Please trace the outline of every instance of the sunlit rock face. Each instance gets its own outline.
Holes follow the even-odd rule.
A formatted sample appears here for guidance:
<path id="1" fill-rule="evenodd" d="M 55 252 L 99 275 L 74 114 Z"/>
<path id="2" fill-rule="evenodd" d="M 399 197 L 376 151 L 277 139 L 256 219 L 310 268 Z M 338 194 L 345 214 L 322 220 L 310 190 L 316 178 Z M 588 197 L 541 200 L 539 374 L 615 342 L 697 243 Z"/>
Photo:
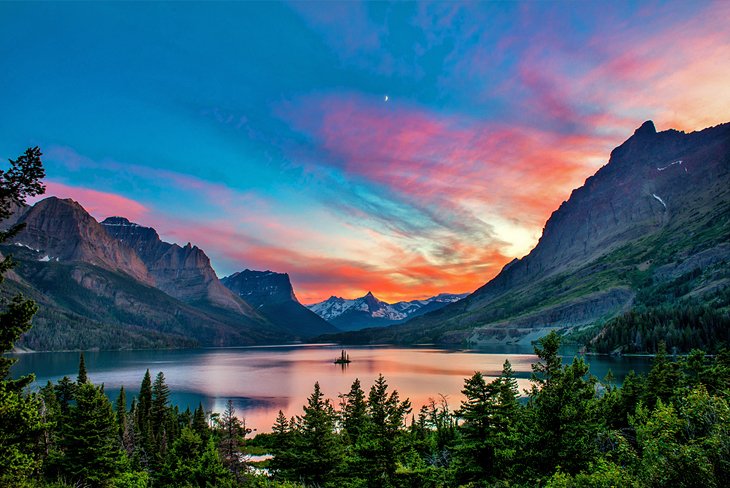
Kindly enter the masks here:
<path id="1" fill-rule="evenodd" d="M 123 217 L 109 217 L 101 223 L 108 234 L 135 251 L 144 262 L 153 278 L 156 286 L 167 294 L 186 302 L 208 302 L 212 305 L 246 315 L 255 315 L 253 308 L 230 292 L 220 281 L 212 268 L 208 257 L 203 250 L 189 243 L 183 247 L 162 241 L 154 229 L 136 224 Z"/>
<path id="2" fill-rule="evenodd" d="M 107 234 L 102 226 L 74 200 L 49 197 L 23 210 L 17 222 L 26 226 L 13 241 L 15 245 L 36 250 L 42 253 L 41 260 L 60 262 L 86 262 L 113 271 L 123 272 L 146 284 L 154 284 L 154 279 L 143 262 L 136 253 Z"/>

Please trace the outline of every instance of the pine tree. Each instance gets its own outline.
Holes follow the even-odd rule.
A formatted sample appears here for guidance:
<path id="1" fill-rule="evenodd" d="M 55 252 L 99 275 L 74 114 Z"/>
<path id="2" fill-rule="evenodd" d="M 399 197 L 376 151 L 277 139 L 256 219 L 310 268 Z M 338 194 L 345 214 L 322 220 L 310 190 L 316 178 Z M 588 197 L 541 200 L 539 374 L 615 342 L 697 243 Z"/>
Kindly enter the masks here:
<path id="1" fill-rule="evenodd" d="M 596 456 L 596 448 L 595 437 L 598 425 L 592 415 L 592 405 L 595 395 L 595 378 L 588 375 L 588 365 L 580 358 L 576 357 L 570 365 L 563 367 L 558 351 L 560 344 L 560 338 L 554 331 L 539 340 L 534 350 L 540 361 L 533 365 L 532 388 L 530 392 L 527 412 L 528 416 L 523 434 L 527 441 L 528 462 L 536 470 L 535 475 L 539 477 L 551 473 L 558 465 L 567 473 L 576 473 Z"/>
<path id="2" fill-rule="evenodd" d="M 251 431 L 245 428 L 245 419 L 243 422 L 236 417 L 236 412 L 231 399 L 227 401 L 226 407 L 220 419 L 220 436 L 219 447 L 223 463 L 231 472 L 236 480 L 240 482 L 241 476 L 245 469 L 242 459 L 242 448 L 245 437 Z"/>
<path id="3" fill-rule="evenodd" d="M 675 388 L 679 385 L 680 378 L 679 365 L 668 357 L 665 341 L 660 341 L 652 366 L 647 378 L 645 401 L 648 407 L 653 407 L 659 399 L 666 404 L 672 396 Z"/>
<path id="4" fill-rule="evenodd" d="M 76 385 L 72 382 L 68 376 L 64 376 L 54 387 L 55 392 L 62 414 L 66 414 L 68 411 L 70 403 L 73 402 Z"/>
<path id="5" fill-rule="evenodd" d="M 170 392 L 169 387 L 167 386 L 163 372 L 159 372 L 152 386 L 152 397 L 150 410 L 153 434 L 156 438 L 158 442 L 158 446 L 161 439 L 165 434 Z"/>
<path id="6" fill-rule="evenodd" d="M 195 410 L 193 416 L 191 427 L 203 440 L 207 440 L 208 430 L 208 425 L 206 419 L 205 411 L 201 403 Z"/>
<path id="7" fill-rule="evenodd" d="M 119 394 L 116 401 L 116 414 L 120 437 L 123 434 L 126 427 L 127 414 L 126 405 L 126 393 L 123 386 L 121 386 Z"/>
<path id="8" fill-rule="evenodd" d="M 483 376 L 480 372 L 475 372 L 473 376 L 466 380 L 462 392 L 466 398 L 462 403 L 457 414 L 463 421 L 460 427 L 462 442 L 459 448 L 459 471 L 461 478 L 465 481 L 477 479 L 485 479 L 491 472 L 494 464 L 493 425 L 492 425 L 499 393 L 498 385 L 494 383 L 487 383 Z"/>
<path id="9" fill-rule="evenodd" d="M 68 421 L 64 423 L 61 445 L 64 455 L 61 466 L 63 473 L 69 480 L 85 482 L 94 485 L 99 485 L 118 474 L 122 468 L 123 456 L 119 446 L 118 425 L 111 403 L 99 388 L 90 383 L 83 383 L 78 386 L 75 397 L 75 404 L 70 407 Z"/>
<path id="10" fill-rule="evenodd" d="M 152 428 L 152 383 L 149 369 L 147 369 L 140 387 L 140 391 L 138 400 L 135 410 L 135 432 L 138 438 L 136 443 L 141 455 L 141 460 L 142 464 L 152 461 L 155 452 L 154 445 L 154 438 Z"/>
<path id="11" fill-rule="evenodd" d="M 86 368 L 85 364 L 85 360 L 83 352 L 80 355 L 79 365 L 77 379 L 77 384 L 83 384 L 89 382 Z"/>
<path id="12" fill-rule="evenodd" d="M 325 400 L 317 381 L 304 409 L 304 414 L 301 418 L 301 426 L 295 434 L 295 445 L 299 455 L 298 461 L 293 470 L 297 478 L 302 480 L 305 484 L 318 486 L 327 481 L 331 482 L 342 461 L 342 454 L 338 438 L 335 432 L 335 412 L 329 400 Z"/>
<path id="13" fill-rule="evenodd" d="M 387 382 L 381 373 L 370 390 L 368 400 L 368 409 L 369 421 L 365 440 L 358 448 L 359 455 L 365 460 L 364 468 L 368 479 L 373 486 L 384 487 L 392 485 L 398 459 L 404 448 L 401 429 L 404 425 L 405 416 L 411 411 L 410 400 L 400 401 L 398 392 L 394 389 L 389 395 Z"/>
<path id="14" fill-rule="evenodd" d="M 270 463 L 270 470 L 277 479 L 294 479 L 293 469 L 297 464 L 298 454 L 293 448 L 292 437 L 298 433 L 295 430 L 294 422 L 289 422 L 281 410 L 279 410 L 275 423 L 272 428 L 272 433 L 274 440 L 271 452 L 274 456 Z"/>
<path id="15" fill-rule="evenodd" d="M 27 394 L 22 390 L 33 381 L 34 377 L 30 375 L 16 379 L 10 379 L 10 367 L 16 360 L 4 356 L 31 326 L 31 321 L 37 310 L 36 303 L 17 294 L 11 300 L 0 302 L 0 485 L 20 484 L 38 467 L 38 458 L 35 451 L 38 438 L 44 430 L 39 411 L 40 405 L 37 396 Z M 36 147 L 28 150 L 16 160 L 10 160 L 10 167 L 6 170 L 0 170 L 0 221 L 6 220 L 17 207 L 24 204 L 26 198 L 42 194 L 46 190 L 41 181 L 45 174 L 41 160 L 41 150 Z M 24 224 L 15 224 L 0 233 L 0 243 L 6 242 L 23 229 Z M 13 256 L 7 255 L 0 260 L 0 284 L 5 273 L 14 266 Z"/>
<path id="16" fill-rule="evenodd" d="M 352 445 L 356 445 L 360 437 L 366 427 L 367 417 L 367 404 L 365 400 L 365 394 L 362 388 L 359 379 L 355 379 L 349 392 L 344 395 L 341 415 L 342 419 L 342 427 L 347 436 L 348 442 Z"/>

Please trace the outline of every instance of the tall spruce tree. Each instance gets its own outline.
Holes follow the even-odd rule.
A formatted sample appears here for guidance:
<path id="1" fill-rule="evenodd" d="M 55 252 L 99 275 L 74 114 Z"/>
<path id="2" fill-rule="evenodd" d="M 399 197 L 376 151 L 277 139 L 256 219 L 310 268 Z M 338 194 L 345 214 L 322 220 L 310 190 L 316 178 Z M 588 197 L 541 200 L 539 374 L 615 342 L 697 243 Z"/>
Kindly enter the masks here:
<path id="1" fill-rule="evenodd" d="M 347 440 L 351 445 L 356 445 L 361 435 L 365 429 L 368 418 L 367 415 L 367 405 L 364 392 L 359 379 L 355 379 L 349 392 L 343 396 L 343 402 L 341 416 L 343 429 L 347 436 Z"/>
<path id="2" fill-rule="evenodd" d="M 123 464 L 123 454 L 120 448 L 117 420 L 112 408 L 112 404 L 100 388 L 90 383 L 83 383 L 78 386 L 75 396 L 75 404 L 70 407 L 68 421 L 64 423 L 61 444 L 64 455 L 61 465 L 62 474 L 69 480 L 99 486 L 115 476 L 121 471 Z"/>
<path id="3" fill-rule="evenodd" d="M 335 431 L 335 412 L 329 400 L 325 400 L 318 381 L 314 386 L 314 390 L 304 408 L 304 414 L 301 418 L 301 424 L 294 437 L 295 447 L 298 452 L 299 456 L 292 470 L 296 478 L 302 480 L 306 485 L 322 486 L 326 481 L 332 482 L 342 462 L 342 453 L 340 443 Z"/>
<path id="4" fill-rule="evenodd" d="M 245 469 L 243 461 L 242 447 L 246 436 L 251 431 L 245 427 L 245 420 L 241 421 L 236 415 L 236 411 L 233 405 L 233 401 L 229 399 L 226 404 L 226 408 L 220 418 L 219 446 L 222 462 L 231 472 L 236 480 L 240 481 Z"/>
<path id="5" fill-rule="evenodd" d="M 404 449 L 402 428 L 407 414 L 412 410 L 409 399 L 401 401 L 397 390 L 393 390 L 389 395 L 387 382 L 381 373 L 371 388 L 368 397 L 368 413 L 369 419 L 367 431 L 365 438 L 358 448 L 359 455 L 365 460 L 364 465 L 365 472 L 371 486 L 384 487 L 392 486 L 398 460 Z"/>
<path id="6" fill-rule="evenodd" d="M 89 382 L 87 371 L 85 363 L 85 358 L 83 352 L 80 355 L 78 371 L 77 380 L 77 384 L 83 384 Z"/>
<path id="7" fill-rule="evenodd" d="M 458 450 L 458 463 L 460 478 L 464 481 L 483 479 L 490 475 L 494 464 L 494 440 L 493 423 L 499 392 L 499 385 L 492 382 L 488 384 L 481 372 L 476 372 L 470 378 L 466 379 L 462 393 L 466 399 L 462 402 L 457 414 L 462 420 L 460 427 L 462 441 Z"/>
<path id="8" fill-rule="evenodd" d="M 523 434 L 527 442 L 525 453 L 529 456 L 529 464 L 535 471 L 533 475 L 539 478 L 552 472 L 559 466 L 564 472 L 576 473 L 596 457 L 597 444 L 595 440 L 598 426 L 593 414 L 593 401 L 595 397 L 595 378 L 588 375 L 588 366 L 581 358 L 575 357 L 571 365 L 563 366 L 558 351 L 560 344 L 560 338 L 553 330 L 550 334 L 540 339 L 535 347 L 535 352 L 540 361 L 533 365 L 532 386 L 529 396 L 527 413 L 528 417 Z"/>
<path id="9" fill-rule="evenodd" d="M 154 438 L 152 427 L 152 383 L 149 369 L 147 369 L 141 383 L 139 396 L 135 410 L 135 431 L 137 438 L 136 444 L 141 462 L 146 464 L 152 461 L 155 453 Z"/>
<path id="10" fill-rule="evenodd" d="M 36 303 L 17 294 L 10 300 L 0 301 L 0 485 L 20 484 L 39 466 L 35 448 L 39 434 L 44 430 L 39 411 L 39 402 L 35 395 L 25 393 L 23 389 L 33 381 L 34 377 L 30 375 L 16 379 L 10 379 L 10 367 L 16 360 L 4 356 L 31 326 L 31 321 L 37 310 Z M 11 167 L 0 171 L 0 221 L 6 220 L 20 206 L 24 205 L 26 198 L 42 194 L 46 190 L 41 181 L 45 174 L 41 160 L 42 152 L 36 147 L 27 150 L 18 159 L 9 161 Z M 24 224 L 15 224 L 0 233 L 0 243 L 6 242 L 23 229 Z M 7 255 L 0 258 L 0 284 L 4 278 L 4 274 L 14 266 L 13 256 Z"/>

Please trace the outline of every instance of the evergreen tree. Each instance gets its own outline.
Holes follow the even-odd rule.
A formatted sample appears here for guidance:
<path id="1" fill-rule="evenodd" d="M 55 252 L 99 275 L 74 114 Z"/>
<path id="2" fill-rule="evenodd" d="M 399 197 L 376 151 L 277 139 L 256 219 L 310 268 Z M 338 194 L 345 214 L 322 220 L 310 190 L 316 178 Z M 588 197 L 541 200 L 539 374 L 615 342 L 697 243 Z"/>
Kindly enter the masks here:
<path id="1" fill-rule="evenodd" d="M 77 380 L 77 384 L 81 384 L 88 383 L 88 377 L 86 368 L 85 364 L 85 360 L 83 352 L 80 355 L 78 371 Z"/>
<path id="2" fill-rule="evenodd" d="M 195 410 L 193 416 L 191 427 L 203 440 L 207 439 L 208 425 L 206 419 L 205 411 L 201 403 Z"/>
<path id="3" fill-rule="evenodd" d="M 74 394 L 76 386 L 70 379 L 68 376 L 64 376 L 54 387 L 55 392 L 59 405 L 62 414 L 67 414 L 70 405 L 74 398 Z"/>
<path id="4" fill-rule="evenodd" d="M 404 450 L 403 438 L 401 430 L 406 416 L 412 410 L 409 400 L 400 401 L 398 392 L 394 389 L 389 395 L 387 382 L 381 373 L 370 390 L 368 400 L 368 409 L 369 421 L 366 435 L 358 447 L 359 454 L 364 461 L 364 470 L 371 486 L 386 487 L 393 485 L 395 472 L 399 456 Z"/>
<path id="5" fill-rule="evenodd" d="M 672 396 L 675 387 L 679 385 L 680 377 L 679 365 L 670 359 L 667 353 L 665 342 L 661 341 L 653 361 L 652 367 L 648 375 L 646 389 L 645 402 L 649 407 L 653 407 L 659 399 L 666 404 Z"/>
<path id="6" fill-rule="evenodd" d="M 233 402 L 230 398 L 227 402 L 226 407 L 220 419 L 220 435 L 219 448 L 223 463 L 231 472 L 236 480 L 240 481 L 245 468 L 242 459 L 242 448 L 245 437 L 251 431 L 245 428 L 245 421 L 243 422 L 236 417 L 236 413 Z"/>
<path id="7" fill-rule="evenodd" d="M 119 432 L 120 436 L 123 435 L 127 422 L 126 398 L 126 394 L 123 386 L 121 386 L 119 394 L 116 403 L 116 415 Z"/>
<path id="8" fill-rule="evenodd" d="M 367 419 L 367 404 L 365 400 L 365 394 L 362 388 L 359 379 L 355 379 L 349 392 L 344 395 L 341 416 L 343 429 L 347 436 L 349 443 L 353 445 L 357 444 L 360 436 L 366 427 Z"/>
<path id="9" fill-rule="evenodd" d="M 271 451 L 274 456 L 270 463 L 270 469 L 276 479 L 295 479 L 294 469 L 298 464 L 298 453 L 295 449 L 293 443 L 293 437 L 298 434 L 293 421 L 289 422 L 281 410 L 279 410 L 275 423 L 272 428 L 273 442 L 273 446 Z"/>
<path id="10" fill-rule="evenodd" d="M 155 452 L 154 443 L 154 437 L 152 429 L 152 383 L 149 369 L 147 369 L 141 384 L 139 396 L 135 410 L 135 423 L 136 445 L 139 452 L 140 461 L 145 464 L 153 460 L 153 456 Z"/>
<path id="11" fill-rule="evenodd" d="M 10 367 L 16 360 L 4 356 L 31 326 L 31 320 L 37 310 L 36 303 L 17 294 L 11 300 L 0 302 L 0 485 L 20 484 L 38 467 L 38 458 L 35 451 L 37 440 L 44 428 L 39 411 L 40 407 L 38 397 L 27 394 L 22 390 L 33 381 L 34 377 L 30 375 L 13 380 L 10 376 Z M 41 181 L 45 174 L 42 166 L 40 149 L 36 147 L 28 150 L 16 160 L 10 160 L 10 167 L 6 170 L 0 170 L 0 221 L 6 220 L 17 207 L 24 204 L 26 198 L 42 194 L 45 189 Z M 15 224 L 0 233 L 0 243 L 6 242 L 22 230 L 25 224 Z M 15 264 L 11 255 L 0 258 L 0 284 L 5 274 Z"/>
<path id="12" fill-rule="evenodd" d="M 560 338 L 553 330 L 550 334 L 540 339 L 535 347 L 535 352 L 540 361 L 533 365 L 532 386 L 528 402 L 526 430 L 523 434 L 527 441 L 528 461 L 538 477 L 548 475 L 558 466 L 568 473 L 576 473 L 596 456 L 596 443 L 597 425 L 592 416 L 592 401 L 595 395 L 595 378 L 588 376 L 588 367 L 582 359 L 576 357 L 571 365 L 563 367 L 558 352 Z"/>
<path id="13" fill-rule="evenodd" d="M 167 443 L 170 434 L 168 422 L 169 398 L 170 392 L 165 380 L 163 372 L 159 372 L 156 376 L 155 380 L 152 386 L 152 397 L 150 409 L 150 417 L 152 433 L 155 440 L 159 455 L 164 456 L 167 447 Z"/>
<path id="14" fill-rule="evenodd" d="M 317 381 L 304 409 L 304 414 L 301 418 L 301 424 L 294 436 L 295 447 L 299 457 L 292 470 L 295 476 L 306 484 L 318 486 L 327 481 L 331 482 L 342 461 L 342 454 L 340 444 L 335 431 L 335 412 L 329 400 L 325 400 Z"/>
<path id="15" fill-rule="evenodd" d="M 475 372 L 473 376 L 466 380 L 462 392 L 466 398 L 457 414 L 463 421 L 460 427 L 462 442 L 459 449 L 459 465 L 460 477 L 466 481 L 477 479 L 484 479 L 491 473 L 494 462 L 494 448 L 491 436 L 492 421 L 499 391 L 495 383 L 487 383 L 483 376 L 480 372 Z"/>
<path id="16" fill-rule="evenodd" d="M 123 464 L 123 455 L 120 449 L 117 421 L 111 403 L 100 389 L 91 383 L 82 383 L 76 389 L 75 404 L 70 407 L 68 421 L 64 424 L 61 445 L 64 455 L 61 469 L 67 479 L 99 486 L 119 473 Z"/>

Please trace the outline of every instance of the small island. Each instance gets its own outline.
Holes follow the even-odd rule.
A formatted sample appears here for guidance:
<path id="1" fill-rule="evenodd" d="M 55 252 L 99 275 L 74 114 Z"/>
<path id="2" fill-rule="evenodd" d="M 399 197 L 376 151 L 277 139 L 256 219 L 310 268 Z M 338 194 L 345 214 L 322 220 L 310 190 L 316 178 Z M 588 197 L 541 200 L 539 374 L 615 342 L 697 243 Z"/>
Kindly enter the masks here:
<path id="1" fill-rule="evenodd" d="M 340 356 L 334 360 L 334 364 L 348 364 L 352 361 L 349 358 L 349 356 L 345 350 L 343 349 Z"/>

